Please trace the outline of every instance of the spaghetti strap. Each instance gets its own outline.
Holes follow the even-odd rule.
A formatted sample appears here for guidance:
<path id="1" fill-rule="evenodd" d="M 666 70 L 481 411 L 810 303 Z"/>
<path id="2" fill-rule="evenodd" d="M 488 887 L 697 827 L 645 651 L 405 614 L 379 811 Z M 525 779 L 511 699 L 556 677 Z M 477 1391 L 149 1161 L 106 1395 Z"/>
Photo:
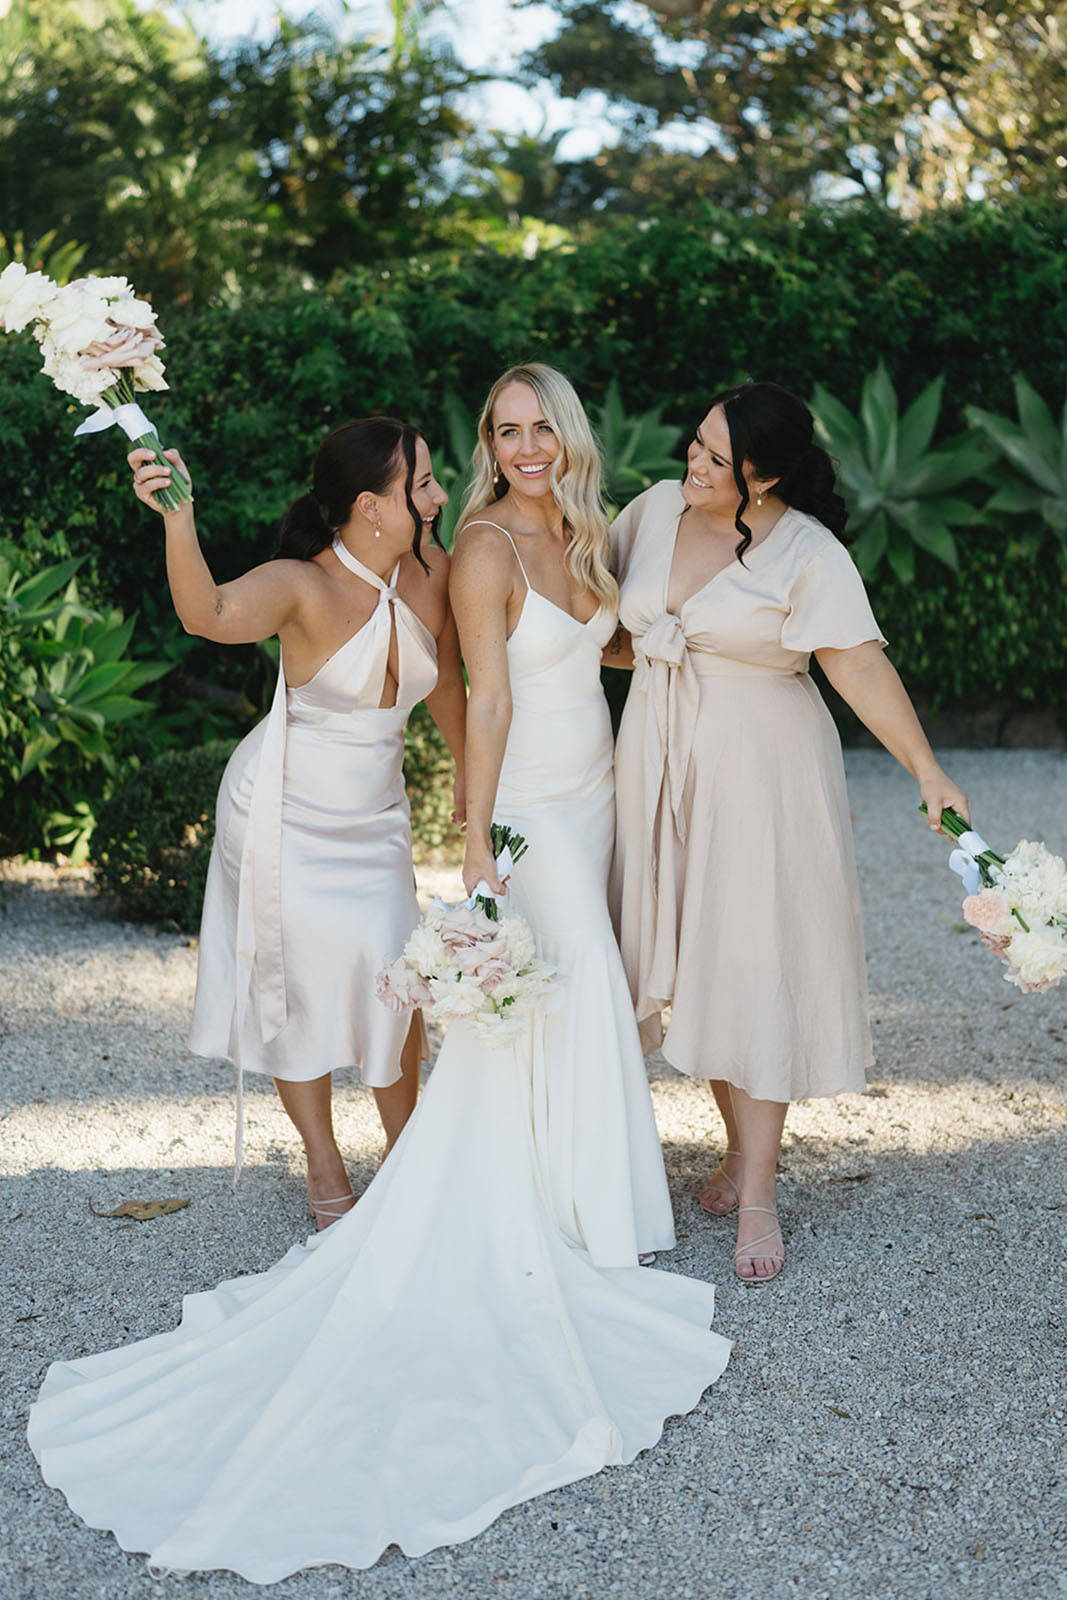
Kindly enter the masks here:
<path id="1" fill-rule="evenodd" d="M 513 538 L 506 528 L 488 519 L 473 519 L 465 524 L 466 527 L 481 525 L 491 526 L 504 534 L 508 539 L 516 556 L 517 561 L 528 590 L 532 588 L 531 584 Z"/>

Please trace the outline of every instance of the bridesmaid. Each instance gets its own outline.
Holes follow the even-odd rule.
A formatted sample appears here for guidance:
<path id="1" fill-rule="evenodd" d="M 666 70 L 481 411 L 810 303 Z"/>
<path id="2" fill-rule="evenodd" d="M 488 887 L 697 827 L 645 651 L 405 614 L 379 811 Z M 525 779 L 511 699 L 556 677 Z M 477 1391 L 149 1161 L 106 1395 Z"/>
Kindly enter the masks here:
<path id="1" fill-rule="evenodd" d="M 331 1074 L 352 1065 L 374 1090 L 389 1152 L 414 1107 L 425 1044 L 423 1022 L 396 1017 L 376 1000 L 373 983 L 383 960 L 397 954 L 417 919 L 408 808 L 402 774 L 404 727 L 412 707 L 424 698 L 462 773 L 465 695 L 455 628 L 447 600 L 448 556 L 431 543 L 446 495 L 435 479 L 427 444 L 413 428 L 392 418 L 379 417 L 345 423 L 327 436 L 315 457 L 312 491 L 298 498 L 281 519 L 279 557 L 228 583 L 217 584 L 201 551 L 191 507 L 164 512 L 168 582 L 185 631 L 228 645 L 279 637 L 282 660 L 272 709 L 231 756 L 219 791 L 216 834 L 206 887 L 190 1048 L 202 1056 L 232 1060 L 239 1070 L 238 1171 L 242 1144 L 241 1086 L 244 1071 L 269 1074 L 306 1148 L 309 1210 L 321 1230 L 355 1203 L 331 1122 Z M 129 454 L 137 497 L 159 512 L 155 496 L 172 471 L 145 449 Z M 463 814 L 462 779 L 457 777 L 456 816 Z M 166 457 L 189 476 L 176 451 Z"/>
<path id="2" fill-rule="evenodd" d="M 613 899 L 623 956 L 646 1049 L 659 1047 L 677 1070 L 708 1080 L 725 1126 L 727 1151 L 698 1199 L 711 1214 L 739 1211 L 735 1271 L 746 1282 L 765 1282 L 782 1270 L 784 1251 L 775 1204 L 775 1173 L 789 1101 L 862 1089 L 871 1062 L 861 912 L 840 745 L 832 720 L 807 670 L 812 651 L 832 686 L 916 781 L 934 829 L 945 806 L 969 815 L 965 797 L 939 767 L 884 645 L 858 573 L 839 538 L 847 521 L 829 457 L 813 440 L 813 418 L 802 401 L 773 383 L 750 383 L 715 395 L 690 445 L 684 480 L 658 483 L 635 500 L 612 525 L 621 621 L 633 640 L 632 660 L 623 639 L 608 649 L 608 664 L 636 667 L 616 751 L 618 819 Z"/>

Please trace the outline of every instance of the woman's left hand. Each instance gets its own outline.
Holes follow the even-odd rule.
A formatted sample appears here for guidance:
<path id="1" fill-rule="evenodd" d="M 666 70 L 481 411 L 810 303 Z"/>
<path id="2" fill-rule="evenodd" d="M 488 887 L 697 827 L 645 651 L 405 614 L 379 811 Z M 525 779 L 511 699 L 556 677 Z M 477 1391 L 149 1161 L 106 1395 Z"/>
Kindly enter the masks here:
<path id="1" fill-rule="evenodd" d="M 952 809 L 959 813 L 967 822 L 971 821 L 969 803 L 966 796 L 949 778 L 943 771 L 938 769 L 919 781 L 920 794 L 925 805 L 928 824 L 934 831 L 943 832 L 940 826 L 941 812 L 946 809 Z"/>

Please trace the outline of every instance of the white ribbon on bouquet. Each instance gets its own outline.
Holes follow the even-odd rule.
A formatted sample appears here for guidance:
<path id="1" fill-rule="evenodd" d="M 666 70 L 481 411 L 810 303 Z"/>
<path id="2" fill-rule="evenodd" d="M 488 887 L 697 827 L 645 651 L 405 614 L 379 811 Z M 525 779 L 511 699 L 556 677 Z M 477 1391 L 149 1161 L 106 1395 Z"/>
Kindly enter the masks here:
<path id="1" fill-rule="evenodd" d="M 980 834 L 973 830 L 969 830 L 960 835 L 949 858 L 948 867 L 961 878 L 966 894 L 970 896 L 979 892 L 982 882 L 980 866 L 977 858 L 983 853 L 989 851 L 990 847 Z"/>
<path id="2" fill-rule="evenodd" d="M 156 432 L 154 426 L 138 404 L 130 402 L 117 407 L 102 405 L 75 429 L 75 437 L 96 433 L 114 426 L 119 426 L 131 441 Z"/>
<path id="3" fill-rule="evenodd" d="M 465 903 L 467 909 L 474 909 L 478 898 L 489 900 L 499 904 L 504 897 L 493 892 L 483 878 L 476 885 L 469 898 Z M 502 881 L 506 881 L 514 869 L 514 862 L 510 848 L 505 846 L 495 860 L 498 875 Z"/>

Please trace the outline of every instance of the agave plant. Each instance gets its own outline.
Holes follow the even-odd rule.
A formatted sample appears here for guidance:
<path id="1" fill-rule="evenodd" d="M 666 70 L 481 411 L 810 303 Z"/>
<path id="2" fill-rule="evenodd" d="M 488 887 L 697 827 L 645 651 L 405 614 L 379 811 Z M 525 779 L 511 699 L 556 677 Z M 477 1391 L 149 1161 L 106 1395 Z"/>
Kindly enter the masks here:
<path id="1" fill-rule="evenodd" d="M 25 577 L 8 557 L 0 557 L 0 796 L 10 813 L 16 793 L 32 807 L 24 781 L 37 773 L 46 780 L 46 790 L 65 804 L 42 821 L 52 843 L 75 843 L 82 854 L 92 825 L 82 803 L 85 771 L 94 767 L 110 774 L 117 766 L 111 736 L 118 724 L 150 712 L 151 703 L 134 698 L 136 691 L 166 673 L 167 663 L 131 661 L 126 655 L 134 623 L 116 610 L 103 614 L 86 607 L 79 598 L 75 576 L 81 560 L 66 560 Z"/>
<path id="2" fill-rule="evenodd" d="M 446 394 L 443 409 L 448 452 L 438 451 L 434 457 L 435 477 L 449 495 L 449 501 L 440 513 L 439 534 L 446 548 L 452 548 L 456 525 L 469 480 L 469 469 L 476 442 L 476 423 L 456 395 Z"/>
<path id="3" fill-rule="evenodd" d="M 993 443 L 1000 457 L 994 465 L 996 491 L 984 508 L 987 515 L 994 512 L 1028 517 L 1030 525 L 1022 541 L 1032 554 L 1039 547 L 1046 529 L 1051 530 L 1067 554 L 1067 398 L 1058 427 L 1048 406 L 1022 375 L 1016 375 L 1014 382 L 1018 414 L 1017 422 L 970 405 L 966 410 L 967 420 Z"/>
<path id="4" fill-rule="evenodd" d="M 681 468 L 675 452 L 682 434 L 681 428 L 661 422 L 662 405 L 640 413 L 628 414 L 623 405 L 617 380 L 611 379 L 603 405 L 594 411 L 592 420 L 602 446 L 607 497 L 615 504 L 624 504 L 662 477 L 679 476 Z"/>
<path id="5" fill-rule="evenodd" d="M 959 435 L 932 450 L 930 446 L 940 413 L 943 376 L 929 384 L 901 417 L 894 386 L 883 364 L 864 381 L 858 418 L 819 385 L 812 403 L 818 435 L 838 463 L 841 490 L 849 507 L 853 554 L 864 576 L 872 576 L 885 556 L 898 578 L 909 583 L 914 576 L 916 546 L 958 571 L 958 559 L 953 529 L 982 522 L 985 514 L 953 490 L 977 478 L 988 459 L 988 448 L 980 435 Z"/>
<path id="6" fill-rule="evenodd" d="M 61 286 L 67 284 L 75 275 L 87 251 L 87 246 L 71 241 L 57 243 L 57 230 L 50 230 L 35 241 L 27 242 L 22 234 L 17 232 L 10 236 L 0 234 L 0 270 L 12 262 L 20 262 L 32 270 L 43 272 Z"/>

